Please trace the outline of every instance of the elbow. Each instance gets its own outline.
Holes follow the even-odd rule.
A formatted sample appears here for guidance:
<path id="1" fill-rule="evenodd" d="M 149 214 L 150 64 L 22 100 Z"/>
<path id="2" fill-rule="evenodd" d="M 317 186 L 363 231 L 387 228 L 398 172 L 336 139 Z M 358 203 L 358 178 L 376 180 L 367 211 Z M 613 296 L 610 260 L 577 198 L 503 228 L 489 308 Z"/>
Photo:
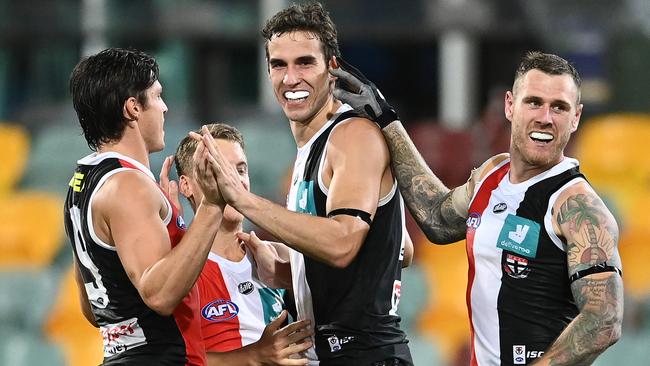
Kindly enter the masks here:
<path id="1" fill-rule="evenodd" d="M 621 338 L 622 332 L 622 311 L 617 311 L 617 313 L 601 318 L 603 320 L 596 334 L 597 334 L 594 344 L 597 352 L 601 353 L 614 344 Z"/>
<path id="2" fill-rule="evenodd" d="M 342 256 L 338 256 L 331 258 L 328 264 L 329 265 L 335 268 L 339 269 L 343 269 L 347 267 L 351 264 L 355 257 L 356 256 L 344 255 L 340 255 Z"/>
<path id="3" fill-rule="evenodd" d="M 602 344 L 603 348 L 603 351 L 617 342 L 621 338 L 622 334 L 622 313 L 620 316 L 616 316 L 615 318 L 608 322 L 602 332 L 602 336 L 603 340 Z"/>
<path id="4" fill-rule="evenodd" d="M 178 304 L 163 296 L 149 296 L 147 297 L 143 297 L 143 300 L 148 307 L 155 312 L 161 316 L 166 317 L 171 316 L 175 309 Z"/>
<path id="5" fill-rule="evenodd" d="M 432 243 L 438 245 L 444 245 L 454 243 L 465 238 L 465 237 L 461 235 L 457 235 L 453 236 L 445 233 L 445 230 L 440 229 L 433 227 L 423 228 L 424 233 L 427 239 Z"/>
<path id="6" fill-rule="evenodd" d="M 337 251 L 332 253 L 329 259 L 327 264 L 335 268 L 339 269 L 343 269 L 349 266 L 353 262 L 357 255 L 360 247 L 360 245 L 354 245 L 344 246 L 342 245 Z"/>

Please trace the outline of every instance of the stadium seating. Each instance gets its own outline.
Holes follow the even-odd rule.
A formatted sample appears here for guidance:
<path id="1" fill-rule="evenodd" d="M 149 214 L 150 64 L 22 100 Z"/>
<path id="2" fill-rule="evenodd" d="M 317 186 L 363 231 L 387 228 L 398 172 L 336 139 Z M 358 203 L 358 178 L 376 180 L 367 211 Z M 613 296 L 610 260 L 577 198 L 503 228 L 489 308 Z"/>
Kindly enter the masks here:
<path id="1" fill-rule="evenodd" d="M 63 200 L 57 196 L 44 192 L 33 192 L 23 191 L 0 198 L 0 250 L 2 254 L 0 258 L 0 268 L 41 268 L 50 264 L 60 249 L 63 237 Z"/>
<path id="2" fill-rule="evenodd" d="M 3 161 L 0 165 L 0 198 L 6 195 L 13 190 L 16 184 L 22 176 L 27 160 L 29 156 L 30 140 L 28 132 L 20 125 L 4 122 L 0 122 L 0 155 Z"/>
<path id="3" fill-rule="evenodd" d="M 423 238 L 421 243 L 418 243 L 418 257 L 425 273 L 430 291 L 429 300 L 419 320 L 421 331 L 435 339 L 440 349 L 442 357 L 450 362 L 469 341 L 469 325 L 465 298 L 468 267 L 464 241 L 442 246 L 431 244 Z"/>
<path id="4" fill-rule="evenodd" d="M 45 325 L 45 330 L 48 339 L 60 345 L 63 349 L 68 366 L 76 366 L 95 365 L 101 363 L 103 357 L 102 340 L 98 329 L 89 324 L 81 312 L 79 301 L 79 294 L 75 282 L 73 270 L 71 266 L 63 276 L 58 295 Z"/>
<path id="5" fill-rule="evenodd" d="M 0 365 L 15 366 L 33 366 L 37 365 L 58 366 L 67 366 L 61 350 L 55 345 L 42 339 L 38 334 L 16 330 L 8 331 L 0 329 Z"/>
<path id="6" fill-rule="evenodd" d="M 619 249 L 623 263 L 626 292 L 638 298 L 646 296 L 650 291 L 650 276 L 645 269 L 650 253 L 647 239 L 650 235 L 650 222 L 647 212 L 650 202 L 650 156 L 647 152 L 647 145 L 650 140 L 650 115 L 636 114 L 618 114 L 598 117 L 584 122 L 579 131 L 576 142 L 576 157 L 581 161 L 581 169 L 594 187 L 606 201 L 617 216 L 620 229 Z"/>
<path id="7" fill-rule="evenodd" d="M 401 281 L 401 298 L 398 313 L 401 317 L 401 327 L 407 334 L 409 341 L 409 346 L 415 365 L 424 365 L 426 364 L 437 365 L 441 364 L 441 355 L 436 342 L 430 335 L 422 332 L 417 326 L 420 314 L 426 306 L 429 299 L 429 289 L 425 272 L 417 263 L 413 263 L 407 268 L 403 269 Z"/>
<path id="8" fill-rule="evenodd" d="M 647 152 L 647 145 L 650 140 L 650 115 L 632 114 L 618 114 L 601 116 L 584 122 L 577 132 L 575 150 L 576 157 L 580 160 L 582 170 L 596 189 L 607 198 L 614 200 L 621 211 L 622 218 L 626 223 L 630 219 L 629 215 L 632 206 L 641 193 L 650 191 L 650 156 Z"/>

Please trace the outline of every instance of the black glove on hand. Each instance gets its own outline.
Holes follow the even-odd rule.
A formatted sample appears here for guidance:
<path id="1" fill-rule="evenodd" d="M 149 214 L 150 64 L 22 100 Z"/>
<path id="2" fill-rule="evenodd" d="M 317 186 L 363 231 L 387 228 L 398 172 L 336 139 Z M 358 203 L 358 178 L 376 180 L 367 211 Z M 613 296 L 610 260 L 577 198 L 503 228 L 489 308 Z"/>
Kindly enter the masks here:
<path id="1" fill-rule="evenodd" d="M 369 119 L 377 123 L 382 129 L 394 121 L 399 119 L 395 110 L 386 100 L 374 83 L 367 79 L 361 72 L 341 58 L 336 58 L 339 68 L 331 69 L 330 73 L 338 78 L 335 85 L 335 89 L 333 93 L 336 98 L 348 104 L 357 110 L 366 114 Z"/>

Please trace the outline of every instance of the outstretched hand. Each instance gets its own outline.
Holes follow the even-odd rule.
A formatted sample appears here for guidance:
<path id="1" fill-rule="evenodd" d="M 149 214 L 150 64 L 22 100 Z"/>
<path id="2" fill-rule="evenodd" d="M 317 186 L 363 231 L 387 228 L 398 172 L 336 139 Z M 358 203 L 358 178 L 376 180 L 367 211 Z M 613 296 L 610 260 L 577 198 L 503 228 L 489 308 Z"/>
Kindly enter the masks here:
<path id="1" fill-rule="evenodd" d="M 335 58 L 335 64 L 339 67 L 332 67 L 329 73 L 338 78 L 333 94 L 338 99 L 352 106 L 354 109 L 363 113 L 371 120 L 377 123 L 382 129 L 390 124 L 394 121 L 399 119 L 395 110 L 386 100 L 374 83 L 369 80 L 357 69 L 341 58 Z"/>
<path id="2" fill-rule="evenodd" d="M 214 160 L 210 154 L 203 141 L 202 136 L 193 132 L 190 132 L 189 136 L 198 141 L 197 142 L 197 147 L 193 156 L 193 169 L 194 179 L 196 180 L 204 194 L 203 201 L 209 204 L 216 205 L 222 208 L 225 208 L 225 201 L 220 192 L 216 176 L 213 170 L 211 161 Z"/>
<path id="3" fill-rule="evenodd" d="M 189 132 L 191 137 L 198 141 L 197 152 L 199 147 L 204 147 L 207 155 L 206 160 L 209 164 L 209 169 L 212 173 L 219 191 L 225 203 L 235 208 L 237 200 L 244 194 L 249 192 L 242 183 L 239 175 L 236 169 L 221 152 L 214 138 L 204 125 L 200 135 L 193 132 Z"/>
<path id="4" fill-rule="evenodd" d="M 312 345 L 311 337 L 314 333 L 309 320 L 303 320 L 292 323 L 282 328 L 280 328 L 286 319 L 288 313 L 284 309 L 281 314 L 274 320 L 266 326 L 260 339 L 251 346 L 255 351 L 261 364 L 280 365 L 307 365 L 309 361 L 305 358 L 292 358 L 313 346 Z"/>

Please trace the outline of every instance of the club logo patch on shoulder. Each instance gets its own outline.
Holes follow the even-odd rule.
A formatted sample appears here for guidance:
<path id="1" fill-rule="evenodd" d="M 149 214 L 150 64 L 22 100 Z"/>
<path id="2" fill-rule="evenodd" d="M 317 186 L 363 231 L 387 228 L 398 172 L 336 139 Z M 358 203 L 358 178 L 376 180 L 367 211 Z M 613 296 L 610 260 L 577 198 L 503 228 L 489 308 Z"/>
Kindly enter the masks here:
<path id="1" fill-rule="evenodd" d="M 252 282 L 250 281 L 244 281 L 246 282 L 239 283 L 238 286 L 238 291 L 242 294 L 246 295 L 251 293 L 253 291 L 254 287 Z"/>
<path id="2" fill-rule="evenodd" d="M 506 211 L 507 207 L 507 204 L 503 202 L 496 204 L 493 208 L 493 213 L 497 214 Z"/>
<path id="3" fill-rule="evenodd" d="M 211 302 L 204 306 L 201 311 L 203 318 L 209 321 L 216 322 L 221 322 L 229 320 L 237 316 L 239 310 L 237 305 L 231 301 L 223 299 L 219 299 Z"/>
<path id="4" fill-rule="evenodd" d="M 529 258 L 535 258 L 538 245 L 540 230 L 540 226 L 537 222 L 511 214 L 508 214 L 500 233 L 497 242 L 497 247 L 504 250 Z"/>
<path id="5" fill-rule="evenodd" d="M 508 253 L 505 258 L 505 263 L 503 264 L 503 268 L 506 274 L 511 277 L 516 279 L 520 279 L 527 278 L 531 270 L 528 266 L 528 259 L 521 257 Z"/>
<path id="6" fill-rule="evenodd" d="M 470 213 L 467 220 L 466 221 L 466 225 L 468 230 L 474 230 L 478 228 L 481 222 L 481 214 L 476 212 L 471 212 L 473 213 Z"/>

